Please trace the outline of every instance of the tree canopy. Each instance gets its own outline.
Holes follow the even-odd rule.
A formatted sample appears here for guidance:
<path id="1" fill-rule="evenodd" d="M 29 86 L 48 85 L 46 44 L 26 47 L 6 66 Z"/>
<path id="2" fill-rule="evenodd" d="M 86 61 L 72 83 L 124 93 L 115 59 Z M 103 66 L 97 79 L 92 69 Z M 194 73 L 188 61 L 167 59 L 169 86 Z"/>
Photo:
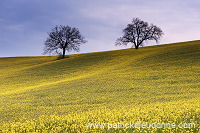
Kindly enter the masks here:
<path id="1" fill-rule="evenodd" d="M 132 23 L 128 24 L 126 28 L 124 29 L 123 30 L 123 36 L 118 38 L 115 44 L 116 46 L 121 45 L 125 45 L 125 47 L 128 43 L 132 43 L 133 44 L 132 47 L 135 47 L 137 50 L 139 47 L 139 46 L 143 45 L 144 41 L 146 41 L 155 40 L 158 44 L 158 42 L 164 33 L 163 32 L 160 28 L 152 24 L 149 25 L 148 22 L 145 22 L 141 20 L 138 18 L 133 18 Z"/>
<path id="2" fill-rule="evenodd" d="M 48 32 L 48 37 L 44 44 L 45 45 L 44 50 L 44 54 L 55 52 L 58 54 L 61 54 L 62 52 L 62 58 L 66 57 L 65 56 L 66 50 L 69 51 L 73 50 L 78 52 L 80 49 L 80 45 L 85 43 L 87 42 L 83 36 L 81 34 L 78 28 L 67 26 L 59 25 L 61 26 L 57 26 L 54 28 L 52 30 L 49 34 Z"/>

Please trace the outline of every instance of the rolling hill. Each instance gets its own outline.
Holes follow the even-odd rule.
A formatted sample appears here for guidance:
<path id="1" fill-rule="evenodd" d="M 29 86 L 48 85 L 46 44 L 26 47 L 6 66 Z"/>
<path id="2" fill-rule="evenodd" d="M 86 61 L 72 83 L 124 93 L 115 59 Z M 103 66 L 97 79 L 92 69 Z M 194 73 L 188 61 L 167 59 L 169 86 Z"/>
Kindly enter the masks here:
<path id="1" fill-rule="evenodd" d="M 38 132 L 42 131 L 71 132 L 102 131 L 106 132 L 133 131 L 155 131 L 160 132 L 164 131 L 168 132 L 175 131 L 179 132 L 186 131 L 191 131 L 198 132 L 200 121 L 200 41 L 185 42 L 138 48 L 138 50 L 134 49 L 127 49 L 111 51 L 71 55 L 63 60 L 57 60 L 55 56 L 37 57 L 18 57 L 0 58 L 0 131 L 5 132 Z M 85 127 L 89 123 L 104 123 L 131 122 L 146 122 L 151 123 L 155 122 L 182 123 L 195 123 L 195 128 L 128 128 L 103 128 Z"/>

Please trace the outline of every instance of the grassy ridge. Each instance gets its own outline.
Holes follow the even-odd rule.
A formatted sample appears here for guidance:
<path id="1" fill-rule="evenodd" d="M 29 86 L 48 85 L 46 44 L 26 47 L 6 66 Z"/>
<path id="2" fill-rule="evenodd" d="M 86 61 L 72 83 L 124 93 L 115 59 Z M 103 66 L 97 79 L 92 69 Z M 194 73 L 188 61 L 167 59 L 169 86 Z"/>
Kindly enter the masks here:
<path id="1" fill-rule="evenodd" d="M 199 116 L 200 112 L 199 107 L 200 85 L 199 81 L 200 73 L 200 41 L 188 42 L 139 48 L 140 50 L 130 49 L 102 52 L 74 55 L 70 55 L 70 57 L 62 60 L 56 60 L 56 57 L 28 57 L 0 58 L 0 100 L 1 104 L 0 111 L 0 119 L 4 126 L 0 127 L 0 131 L 9 128 L 14 130 L 15 127 L 9 127 L 9 122 L 17 121 L 20 122 L 15 131 L 21 131 L 24 127 L 23 123 L 26 119 L 30 124 L 32 119 L 38 120 L 40 117 L 53 115 L 57 117 L 48 123 L 56 122 L 64 124 L 64 126 L 55 125 L 55 131 L 73 131 L 78 132 L 90 130 L 83 126 L 89 122 L 120 122 L 141 121 L 148 122 L 163 121 L 180 122 L 181 118 L 183 122 L 190 121 L 199 124 Z M 41 131 L 53 130 L 46 125 L 42 126 L 40 124 L 49 122 L 43 119 L 27 128 L 27 131 L 36 131 L 37 124 Z M 75 122 L 75 127 L 70 127 L 70 120 Z M 140 113 L 146 114 L 146 117 L 141 117 Z M 170 117 L 170 112 L 175 112 L 174 115 Z M 149 114 L 149 111 L 154 111 L 154 114 Z M 195 127 L 195 132 L 199 129 Z M 64 122 L 68 119 L 68 123 Z M 74 116 L 70 115 L 77 114 Z M 191 131 L 191 129 L 186 130 Z"/>

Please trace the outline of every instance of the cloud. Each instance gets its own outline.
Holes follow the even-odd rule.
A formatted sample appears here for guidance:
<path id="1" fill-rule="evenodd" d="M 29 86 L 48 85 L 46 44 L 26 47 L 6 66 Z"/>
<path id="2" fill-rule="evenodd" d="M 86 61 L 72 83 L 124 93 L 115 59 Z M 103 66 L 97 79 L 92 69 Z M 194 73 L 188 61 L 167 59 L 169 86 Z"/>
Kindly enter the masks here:
<path id="1" fill-rule="evenodd" d="M 185 0 L 170 0 L 166 1 L 154 0 L 100 0 L 86 0 L 82 1 L 74 0 L 27 0 L 19 0 L 15 1 L 11 0 L 0 0 L 0 56 L 18 56 L 41 55 L 43 48 L 43 44 L 47 36 L 47 32 L 49 32 L 57 25 L 68 25 L 74 27 L 78 27 L 80 31 L 85 37 L 88 43 L 81 46 L 81 52 L 90 52 L 125 48 L 127 47 L 114 47 L 115 40 L 122 35 L 122 29 L 126 27 L 127 24 L 131 22 L 132 18 L 138 17 L 145 21 L 155 24 L 163 30 L 165 34 L 160 43 L 168 43 L 193 40 L 199 39 L 200 29 L 199 25 L 200 21 L 200 8 L 199 10 L 200 1 L 196 0 L 191 1 Z M 147 45 L 152 45 L 156 43 L 151 42 Z"/>

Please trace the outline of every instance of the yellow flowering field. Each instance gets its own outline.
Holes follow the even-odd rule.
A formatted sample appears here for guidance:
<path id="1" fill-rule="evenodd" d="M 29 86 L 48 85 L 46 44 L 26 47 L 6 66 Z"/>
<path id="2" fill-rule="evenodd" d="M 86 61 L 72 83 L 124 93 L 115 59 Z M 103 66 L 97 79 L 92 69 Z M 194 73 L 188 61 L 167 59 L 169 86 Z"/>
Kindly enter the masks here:
<path id="1" fill-rule="evenodd" d="M 71 133 L 84 132 L 141 132 L 146 133 L 153 132 L 179 132 L 188 133 L 192 132 L 197 133 L 200 131 L 200 53 L 200 41 L 187 42 L 138 48 L 138 50 L 132 49 L 127 49 L 111 51 L 70 55 L 66 59 L 58 60 L 56 56 L 40 57 L 20 57 L 0 58 L 0 132 L 10 133 L 17 132 L 21 133 L 30 132 L 58 132 L 63 133 L 67 132 Z"/>

